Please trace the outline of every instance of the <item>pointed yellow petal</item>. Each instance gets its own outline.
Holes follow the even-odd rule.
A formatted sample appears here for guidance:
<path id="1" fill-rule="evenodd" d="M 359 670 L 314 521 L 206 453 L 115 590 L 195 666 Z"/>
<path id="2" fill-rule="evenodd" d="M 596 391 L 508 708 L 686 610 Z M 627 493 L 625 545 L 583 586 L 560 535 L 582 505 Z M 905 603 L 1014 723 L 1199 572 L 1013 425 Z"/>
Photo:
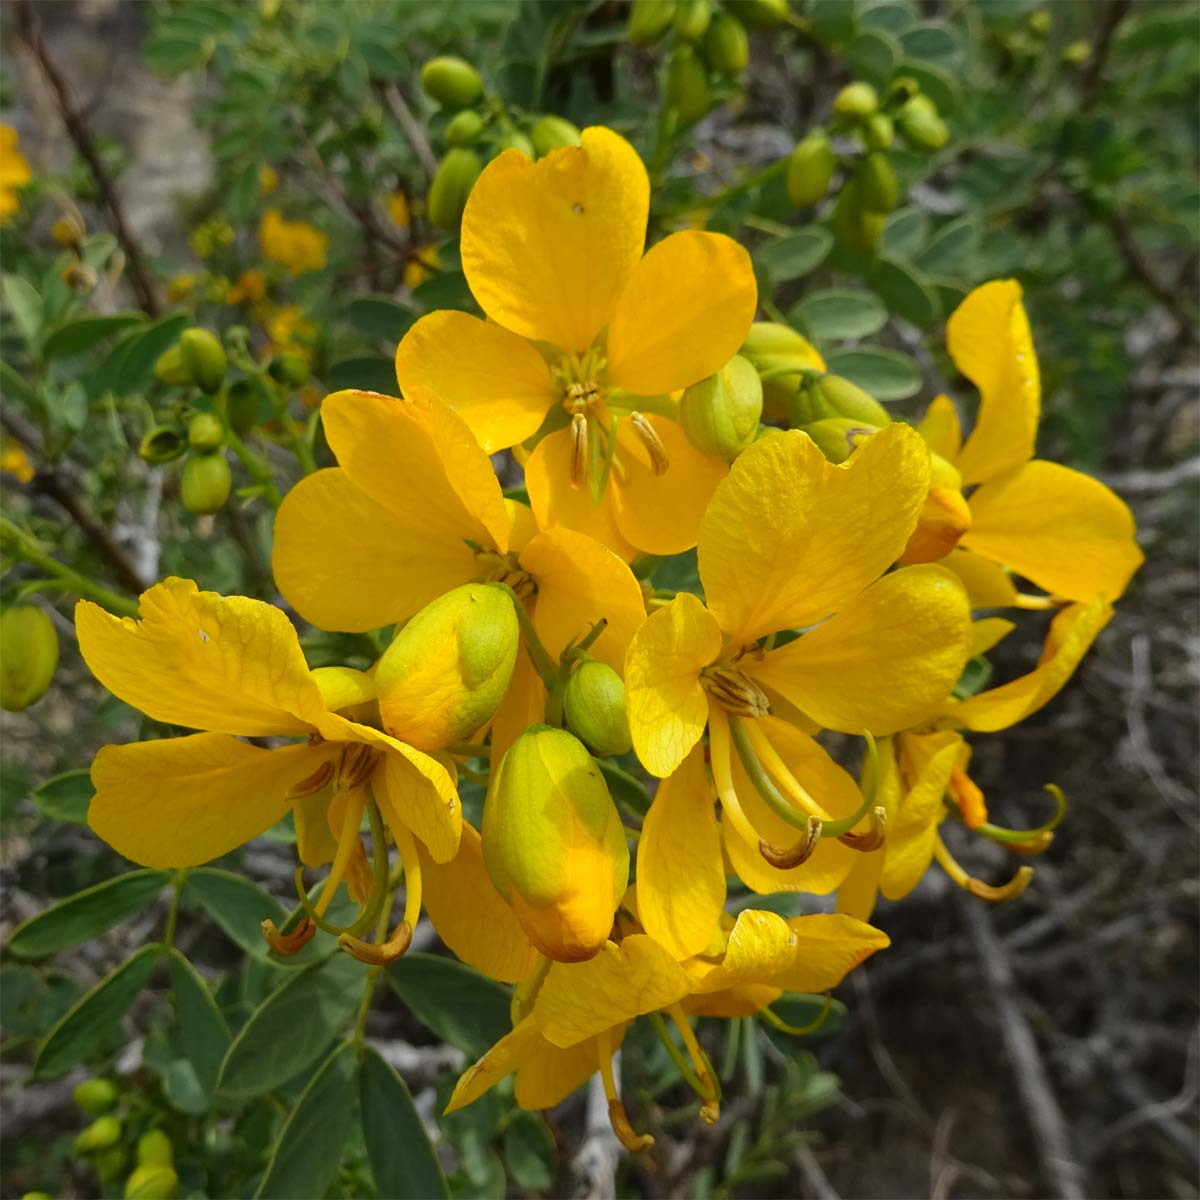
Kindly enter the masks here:
<path id="1" fill-rule="evenodd" d="M 844 465 L 832 466 L 807 435 L 799 431 L 769 434 L 739 456 L 726 480 L 717 487 L 703 522 L 699 542 L 699 570 L 710 610 L 730 637 L 745 642 L 765 634 L 810 625 L 838 609 L 884 571 L 902 551 L 916 523 L 929 487 L 929 454 L 918 433 L 902 423 L 893 423 L 868 439 Z"/>
<path id="2" fill-rule="evenodd" d="M 468 284 L 481 307 L 494 321 L 523 337 L 548 342 L 567 352 L 583 352 L 610 319 L 617 300 L 643 251 L 649 203 L 649 180 L 644 166 L 629 143 L 609 129 L 593 127 L 583 130 L 580 146 L 554 150 L 535 163 L 519 151 L 505 151 L 488 165 L 471 191 L 462 222 L 461 257 Z"/>
<path id="3" fill-rule="evenodd" d="M 704 974 L 693 986 L 697 992 L 714 992 L 745 984 L 774 984 L 793 964 L 796 952 L 796 938 L 787 921 L 776 913 L 762 910 L 746 909 L 739 914 L 729 937 L 728 946 L 720 964 Z"/>
<path id="4" fill-rule="evenodd" d="M 555 965 L 550 970 L 535 1003 L 533 1015 L 544 1037 L 556 1046 L 567 1047 L 610 1028 L 678 1001 L 690 991 L 689 978 L 672 956 L 648 935 L 636 934 L 624 938 L 620 944 L 609 941 L 597 956 L 585 962 Z"/>
<path id="5" fill-rule="evenodd" d="M 398 382 L 404 395 L 427 388 L 462 417 L 486 452 L 491 453 L 525 440 L 537 430 L 552 405 L 561 400 L 561 390 L 554 384 L 543 357 L 524 339 L 497 325 L 459 311 L 438 311 L 420 318 L 407 332 L 397 348 L 395 361 Z"/>
<path id="6" fill-rule="evenodd" d="M 980 406 L 974 427 L 956 462 L 967 485 L 990 479 L 1016 468 L 1032 457 L 1040 412 L 1040 375 L 1029 324 L 1021 299 L 1023 290 L 1015 280 L 992 281 L 972 291 L 947 322 L 947 346 L 956 366 L 980 391 Z"/>
<path id="7" fill-rule="evenodd" d="M 545 722 L 546 690 L 522 643 L 506 693 L 492 720 L 489 750 L 493 770 L 497 766 L 508 748 L 517 737 L 532 725 Z"/>
<path id="8" fill-rule="evenodd" d="M 1012 569 L 1054 595 L 1082 602 L 1101 592 L 1112 602 L 1119 598 L 1144 557 L 1136 542 L 1133 516 L 1126 504 L 1102 483 L 1082 473 L 1049 461 L 1033 461 L 1011 474 L 980 486 L 969 499 L 973 525 L 963 539 L 964 547 Z"/>
<path id="9" fill-rule="evenodd" d="M 724 909 L 726 882 L 712 789 L 705 770 L 703 750 L 698 747 L 691 752 L 677 771 L 661 783 L 643 825 L 637 850 L 638 908 L 643 928 L 678 960 L 699 954 L 710 941 Z"/>
<path id="10" fill-rule="evenodd" d="M 258 600 L 201 592 L 191 580 L 170 578 L 144 592 L 140 599 L 140 619 L 116 618 L 89 601 L 79 601 L 75 614 L 80 650 L 90 670 L 109 691 L 157 721 L 205 730 L 247 736 L 296 735 L 308 733 L 326 707 L 309 671 L 294 628 L 282 610 Z"/>
<path id="11" fill-rule="evenodd" d="M 885 848 L 874 851 L 857 854 L 851 870 L 837 891 L 836 904 L 838 913 L 864 921 L 870 918 L 877 900 L 880 879 L 885 861 Z"/>
<path id="12" fill-rule="evenodd" d="M 504 503 L 509 520 L 509 546 L 510 552 L 520 553 L 539 531 L 536 519 L 530 506 L 514 499 L 505 497 Z"/>
<path id="13" fill-rule="evenodd" d="M 957 410 L 951 400 L 943 395 L 938 395 L 929 405 L 924 416 L 916 427 L 932 452 L 938 455 L 949 463 L 954 464 L 960 451 L 962 442 L 962 432 Z"/>
<path id="14" fill-rule="evenodd" d="M 231 851 L 281 820 L 290 806 L 287 790 L 313 773 L 329 756 L 329 749 L 302 744 L 265 750 L 221 734 L 209 733 L 101 748 L 90 771 L 96 792 L 89 807 L 88 823 L 96 834 L 124 856 L 147 867 L 166 868 L 200 865 Z"/>
<path id="15" fill-rule="evenodd" d="M 738 351 L 752 322 L 757 302 L 756 281 L 748 252 L 729 236 L 705 232 L 689 231 L 672 234 L 651 248 L 634 269 L 613 313 L 607 340 L 609 382 L 636 395 L 652 396 L 679 390 L 718 372 Z"/>
<path id="16" fill-rule="evenodd" d="M 510 983 L 524 979 L 533 968 L 539 956 L 521 928 L 511 909 L 496 890 L 484 866 L 479 833 L 468 823 L 464 823 L 457 855 L 441 864 L 422 852 L 423 905 L 443 942 L 464 962 L 494 979 Z"/>
<path id="17" fill-rule="evenodd" d="M 598 1070 L 599 1054 L 595 1039 L 589 1039 L 567 1048 L 559 1048 L 541 1038 L 517 1069 L 514 1090 L 515 1098 L 522 1109 L 541 1110 L 555 1106 L 591 1077 Z M 623 1027 L 613 1035 L 614 1048 L 620 1046 L 625 1031 Z"/>
<path id="18" fill-rule="evenodd" d="M 973 608 L 994 608 L 1014 606 L 1017 602 L 1017 591 L 1007 571 L 997 563 L 962 548 L 956 548 L 940 561 L 939 565 L 954 572 L 965 587 Z"/>
<path id="19" fill-rule="evenodd" d="M 708 700 L 699 680 L 702 668 L 716 661 L 722 647 L 722 635 L 714 619 L 697 597 L 689 593 L 682 593 L 645 621 L 632 640 L 625 664 L 627 710 L 634 747 L 646 770 L 662 778 L 672 774 L 702 736 L 708 717 Z"/>
<path id="20" fill-rule="evenodd" d="M 987 653 L 1016 628 L 1015 623 L 1002 618 L 992 617 L 974 621 L 972 625 L 971 657 L 976 657 Z"/>
<path id="21" fill-rule="evenodd" d="M 823 992 L 837 986 L 848 973 L 876 952 L 890 944 L 890 939 L 882 931 L 844 914 L 815 914 L 790 919 L 787 923 L 796 941 L 794 959 L 791 966 L 774 977 L 771 982 L 787 991 L 811 993 Z"/>
<path id="22" fill-rule="evenodd" d="M 948 726 L 986 732 L 1007 728 L 1041 708 L 1061 690 L 1098 634 L 1112 616 L 1112 607 L 1104 597 L 1097 597 L 1088 603 L 1072 605 L 1055 615 L 1038 667 L 1009 683 L 985 691 L 965 701 L 947 704 L 942 722 Z"/>
<path id="23" fill-rule="evenodd" d="M 492 1047 L 459 1078 L 445 1112 L 449 1114 L 472 1103 L 520 1066 L 544 1042 L 532 1017 L 527 1017 Z"/>
<path id="24" fill-rule="evenodd" d="M 887 734 L 915 725 L 938 710 L 958 681 L 971 650 L 970 609 L 964 590 L 955 576 L 936 565 L 904 568 L 885 576 L 821 625 L 745 667 L 757 681 L 774 690 L 823 727 L 853 733 Z"/>

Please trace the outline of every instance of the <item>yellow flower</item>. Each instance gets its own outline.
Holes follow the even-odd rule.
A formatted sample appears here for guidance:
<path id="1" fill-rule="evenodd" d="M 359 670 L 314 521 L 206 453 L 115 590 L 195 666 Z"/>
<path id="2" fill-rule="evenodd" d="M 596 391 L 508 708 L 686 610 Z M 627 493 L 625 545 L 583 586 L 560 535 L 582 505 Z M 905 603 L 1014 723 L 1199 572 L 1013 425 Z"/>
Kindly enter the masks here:
<path id="1" fill-rule="evenodd" d="M 14 127 L 0 123 L 0 225 L 5 224 L 20 209 L 19 191 L 28 185 L 33 176 L 28 162 L 18 148 L 19 137 Z"/>
<path id="2" fill-rule="evenodd" d="M 259 170 L 259 190 L 260 196 L 265 197 L 271 195 L 276 189 L 278 185 L 278 174 L 275 168 L 269 164 L 263 164 Z"/>
<path id="3" fill-rule="evenodd" d="M 395 191 L 386 196 L 385 205 L 389 218 L 398 229 L 406 230 L 411 223 L 411 215 L 407 198 L 402 191 Z"/>
<path id="4" fill-rule="evenodd" d="M 22 484 L 30 483 L 35 474 L 35 469 L 27 452 L 23 446 L 14 440 L 6 439 L 0 449 L 0 469 L 12 475 Z"/>
<path id="5" fill-rule="evenodd" d="M 441 266 L 436 243 L 428 243 L 419 247 L 405 263 L 403 277 L 404 286 L 414 289 L 431 277 Z"/>
<path id="6" fill-rule="evenodd" d="M 231 305 L 237 305 L 246 302 L 257 302 L 265 299 L 267 288 L 267 276 L 260 268 L 250 268 L 242 272 L 237 281 L 225 294 L 224 303 Z M 281 340 L 289 340 L 293 331 L 289 330 Z M 298 309 L 294 312 L 299 313 Z"/>
<path id="7" fill-rule="evenodd" d="M 172 277 L 168 282 L 167 289 L 167 297 L 169 301 L 176 302 L 191 294 L 195 287 L 196 282 L 195 275 L 188 273 L 182 273 Z"/>
<path id="8" fill-rule="evenodd" d="M 693 449 L 674 420 L 670 394 L 717 372 L 735 355 L 753 318 L 757 289 L 748 255 L 733 239 L 703 231 L 674 233 L 643 254 L 650 192 L 646 170 L 629 143 L 606 128 L 585 129 L 580 146 L 556 149 L 536 162 L 511 148 L 489 163 L 471 192 L 462 222 L 461 255 L 467 282 L 489 321 L 458 312 L 434 312 L 414 324 L 398 347 L 395 366 L 402 391 L 427 386 L 460 413 L 487 452 L 517 445 L 544 430 L 526 463 L 526 486 L 540 526 L 565 525 L 588 533 L 629 559 L 638 551 L 668 555 L 693 546 L 705 503 L 727 468 Z"/>
<path id="9" fill-rule="evenodd" d="M 1022 604 L 1009 572 L 1025 577 L 1061 601 L 1091 601 L 1098 593 L 1115 602 L 1144 558 L 1134 539 L 1134 520 L 1128 508 L 1104 483 L 1059 464 L 1033 458 L 1041 398 L 1039 368 L 1019 285 L 1015 280 L 992 281 L 974 290 L 949 318 L 946 343 L 957 368 L 980 389 L 980 408 L 974 428 L 965 442 L 954 406 L 946 396 L 935 398 L 919 427 L 932 450 L 955 469 L 969 492 L 965 527 L 944 564 L 961 575 L 977 607 Z M 923 549 L 913 545 L 904 561 L 930 561 L 945 554 L 944 546 Z"/>
<path id="10" fill-rule="evenodd" d="M 327 235 L 306 222 L 285 220 L 277 209 L 268 209 L 261 218 L 258 236 L 263 255 L 269 260 L 281 263 L 293 276 L 325 267 L 328 241 Z"/>

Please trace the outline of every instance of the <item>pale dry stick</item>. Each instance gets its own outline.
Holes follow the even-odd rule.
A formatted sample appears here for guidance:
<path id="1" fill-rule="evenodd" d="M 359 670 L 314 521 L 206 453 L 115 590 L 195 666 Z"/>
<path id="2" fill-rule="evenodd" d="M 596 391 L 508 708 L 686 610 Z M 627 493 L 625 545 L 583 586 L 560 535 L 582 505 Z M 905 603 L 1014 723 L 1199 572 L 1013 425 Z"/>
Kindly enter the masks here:
<path id="1" fill-rule="evenodd" d="M 609 1116 L 608 1101 L 600 1074 L 592 1074 L 587 1090 L 584 1140 L 572 1159 L 572 1169 L 578 1183 L 574 1194 L 587 1200 L 616 1200 L 616 1173 L 621 1153 L 621 1147 L 612 1128 Z M 614 1076 L 619 1080 L 619 1055 L 614 1058 Z"/>
<path id="2" fill-rule="evenodd" d="M 1018 950 L 1033 946 L 1067 922 L 1086 910 L 1116 885 L 1120 873 L 1114 868 L 1108 868 L 1093 881 L 1042 915 L 1027 922 L 1002 938 L 1008 951 Z"/>
<path id="3" fill-rule="evenodd" d="M 796 1151 L 796 1157 L 798 1164 L 812 1195 L 812 1200 L 841 1200 L 840 1196 L 824 1172 L 810 1146 L 803 1143 Z"/>
<path id="4" fill-rule="evenodd" d="M 388 106 L 421 163 L 431 181 L 438 168 L 438 163 L 421 127 L 400 90 L 394 84 L 390 83 L 382 86 L 380 90 Z"/>
<path id="5" fill-rule="evenodd" d="M 931 1200 L 947 1200 L 953 1187 L 961 1172 L 959 1165 L 949 1157 L 950 1140 L 957 1120 L 957 1110 L 951 1107 L 944 1110 L 938 1119 L 932 1149 L 930 1167 L 930 1188 Z"/>
<path id="6" fill-rule="evenodd" d="M 1067 1126 L 1029 1023 L 1020 1007 L 1018 989 L 1011 964 L 993 926 L 991 916 L 982 904 L 962 905 L 963 917 L 976 949 L 986 984 L 986 991 L 993 1003 L 1016 1086 L 1031 1127 L 1033 1141 L 1046 1182 L 1051 1185 L 1056 1200 L 1086 1200 L 1088 1192 L 1085 1172 L 1072 1154 Z"/>
<path id="7" fill-rule="evenodd" d="M 1200 457 L 1195 457 L 1161 469 L 1147 469 L 1107 474 L 1103 477 L 1103 481 L 1120 495 L 1149 495 L 1171 490 L 1184 484 L 1200 481 Z"/>

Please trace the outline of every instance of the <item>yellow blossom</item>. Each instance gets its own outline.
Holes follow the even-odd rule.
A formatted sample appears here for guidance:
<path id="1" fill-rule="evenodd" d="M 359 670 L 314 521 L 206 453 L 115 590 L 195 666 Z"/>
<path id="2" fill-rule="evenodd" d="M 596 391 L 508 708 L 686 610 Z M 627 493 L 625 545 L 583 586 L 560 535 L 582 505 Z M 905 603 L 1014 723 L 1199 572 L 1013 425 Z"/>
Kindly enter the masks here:
<path id="1" fill-rule="evenodd" d="M 436 243 L 427 243 L 417 248 L 413 255 L 406 260 L 402 279 L 406 287 L 414 289 L 431 277 L 441 266 Z"/>
<path id="2" fill-rule="evenodd" d="M 174 303 L 186 297 L 192 293 L 195 287 L 196 279 L 194 275 L 189 273 L 182 273 L 172 277 L 167 284 L 167 299 Z"/>
<path id="3" fill-rule="evenodd" d="M 19 150 L 19 137 L 14 127 L 0 123 L 0 224 L 6 224 L 20 209 L 19 191 L 29 184 L 32 174 L 28 161 Z"/>
<path id="4" fill-rule="evenodd" d="M 19 442 L 7 438 L 0 449 L 0 469 L 12 475 L 22 484 L 30 483 L 35 474 L 35 469 L 27 451 Z"/>
<path id="5" fill-rule="evenodd" d="M 279 179 L 276 169 L 270 164 L 263 164 L 259 170 L 259 194 L 263 197 L 270 196 L 277 188 Z"/>
<path id="6" fill-rule="evenodd" d="M 264 300 L 267 290 L 267 278 L 265 272 L 257 268 L 249 268 L 241 273 L 236 283 L 231 286 L 224 296 L 224 303 L 231 305 L 237 305 L 246 302 L 252 303 Z"/>
<path id="7" fill-rule="evenodd" d="M 385 205 L 389 218 L 398 229 L 407 230 L 411 223 L 411 213 L 406 195 L 401 191 L 394 191 L 385 198 Z"/>
<path id="8" fill-rule="evenodd" d="M 277 209 L 267 209 L 261 220 L 258 233 L 260 247 L 265 258 L 281 264 L 294 276 L 325 267 L 328 236 L 306 222 L 285 220 Z"/>

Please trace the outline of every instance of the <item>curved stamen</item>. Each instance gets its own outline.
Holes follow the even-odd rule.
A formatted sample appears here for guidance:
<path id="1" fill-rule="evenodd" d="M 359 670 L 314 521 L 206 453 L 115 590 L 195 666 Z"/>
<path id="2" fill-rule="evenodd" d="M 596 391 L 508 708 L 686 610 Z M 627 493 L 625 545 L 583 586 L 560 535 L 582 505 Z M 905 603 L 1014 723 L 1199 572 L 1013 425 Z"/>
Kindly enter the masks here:
<path id="1" fill-rule="evenodd" d="M 348 931 L 339 936 L 339 946 L 353 957 L 372 965 L 384 965 L 400 958 L 408 949 L 420 914 L 422 895 L 422 879 L 420 859 L 414 839 L 406 827 L 397 824 L 392 830 L 404 868 L 405 890 L 405 909 L 403 918 L 386 942 L 380 943 L 368 943 Z"/>
<path id="2" fill-rule="evenodd" d="M 607 1029 L 597 1035 L 598 1063 L 607 1100 L 610 1123 L 617 1138 L 628 1151 L 637 1152 L 647 1149 L 654 1144 L 653 1135 L 639 1134 L 633 1129 L 617 1091 L 612 1065 L 614 1050 L 612 1042 L 612 1029 Z"/>
<path id="3" fill-rule="evenodd" d="M 807 813 L 821 821 L 833 820 L 832 816 L 817 803 L 796 778 L 770 741 L 764 730 L 755 723 L 744 724 L 733 717 L 731 721 L 731 731 L 738 745 L 738 731 L 733 730 L 735 723 L 742 734 L 749 742 L 748 750 L 761 762 L 763 768 L 778 781 L 787 794 L 787 799 L 796 803 Z M 798 821 L 785 815 L 784 819 L 800 828 L 805 827 Z M 739 744 L 739 754 L 745 766 L 747 760 Z M 792 805 L 788 804 L 788 808 L 797 816 Z"/>
<path id="4" fill-rule="evenodd" d="M 589 464 L 588 451 L 588 421 L 585 413 L 577 412 L 572 417 L 570 430 L 571 440 L 570 482 L 572 487 L 579 488 L 587 481 Z"/>
<path id="5" fill-rule="evenodd" d="M 634 410 L 629 417 L 631 424 L 638 434 L 649 456 L 652 469 L 656 475 L 662 475 L 669 469 L 670 461 L 661 438 L 657 431 L 644 415 Z"/>
<path id="6" fill-rule="evenodd" d="M 827 991 L 824 995 L 824 1004 L 821 1011 L 813 1022 L 804 1026 L 794 1026 L 780 1018 L 769 1006 L 765 1007 L 760 1011 L 760 1015 L 775 1029 L 792 1036 L 805 1036 L 816 1032 L 825 1024 L 832 1009 L 832 993 Z"/>
<path id="7" fill-rule="evenodd" d="M 985 822 L 976 827 L 976 831 L 996 842 L 1004 845 L 1018 853 L 1041 853 L 1049 844 L 1049 838 L 1066 817 L 1067 803 L 1062 789 L 1051 783 L 1043 787 L 1051 794 L 1055 802 L 1055 814 L 1043 825 L 1031 829 L 1013 830 Z M 1041 846 L 1031 850 L 1030 846 Z"/>
<path id="8" fill-rule="evenodd" d="M 289 957 L 299 952 L 315 935 L 317 925 L 306 916 L 301 918 L 293 930 L 285 934 L 280 932 L 274 920 L 266 919 L 261 922 L 260 929 L 265 940 L 272 951 L 282 956 Z"/>
<path id="9" fill-rule="evenodd" d="M 936 835 L 934 856 L 953 882 L 976 897 L 993 902 L 999 902 L 1016 898 L 1026 889 L 1033 876 L 1033 868 L 1023 865 L 1006 885 L 994 886 L 969 875 L 952 856 L 939 835 Z"/>

